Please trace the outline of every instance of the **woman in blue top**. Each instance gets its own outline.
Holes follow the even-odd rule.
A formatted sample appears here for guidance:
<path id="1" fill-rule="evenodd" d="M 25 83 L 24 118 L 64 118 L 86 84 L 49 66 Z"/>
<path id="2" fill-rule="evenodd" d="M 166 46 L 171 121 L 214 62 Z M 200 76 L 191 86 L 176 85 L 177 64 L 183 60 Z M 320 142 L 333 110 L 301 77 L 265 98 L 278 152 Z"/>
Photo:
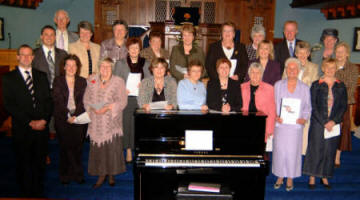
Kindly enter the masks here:
<path id="1" fill-rule="evenodd" d="M 206 89 L 203 83 L 199 81 L 204 68 L 200 61 L 196 60 L 189 61 L 188 70 L 188 78 L 181 80 L 178 85 L 177 92 L 177 97 L 178 105 L 180 110 L 200 110 L 204 111 L 208 110 L 206 103 Z"/>

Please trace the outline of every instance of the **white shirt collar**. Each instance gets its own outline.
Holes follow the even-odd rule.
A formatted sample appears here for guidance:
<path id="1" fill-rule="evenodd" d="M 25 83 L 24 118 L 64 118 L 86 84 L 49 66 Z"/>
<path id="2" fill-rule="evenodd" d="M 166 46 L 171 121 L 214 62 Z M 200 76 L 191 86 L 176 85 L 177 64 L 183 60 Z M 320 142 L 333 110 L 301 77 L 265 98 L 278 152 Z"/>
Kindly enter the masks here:
<path id="1" fill-rule="evenodd" d="M 43 45 L 42 46 L 43 50 L 45 54 L 46 59 L 48 55 L 49 50 L 50 52 L 51 50 L 51 56 L 54 62 L 55 62 L 55 47 L 53 46 L 50 50 L 47 46 Z"/>
<path id="2" fill-rule="evenodd" d="M 30 73 L 31 78 L 32 76 L 32 67 L 30 67 L 30 68 L 25 70 L 23 67 L 18 66 L 18 68 L 20 72 L 24 79 L 25 81 L 27 77 L 28 76 L 26 72 L 24 71 L 29 71 Z"/>

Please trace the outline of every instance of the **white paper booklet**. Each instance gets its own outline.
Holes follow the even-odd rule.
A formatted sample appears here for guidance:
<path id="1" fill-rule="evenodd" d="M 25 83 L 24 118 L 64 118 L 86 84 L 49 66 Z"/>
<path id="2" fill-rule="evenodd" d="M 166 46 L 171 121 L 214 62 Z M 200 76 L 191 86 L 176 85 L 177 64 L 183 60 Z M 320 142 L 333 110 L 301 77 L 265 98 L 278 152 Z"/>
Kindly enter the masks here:
<path id="1" fill-rule="evenodd" d="M 283 121 L 283 124 L 296 124 L 296 122 L 300 115 L 300 111 L 301 101 L 300 99 L 292 98 L 282 98 L 281 106 L 280 117 Z"/>
<path id="2" fill-rule="evenodd" d="M 130 91 L 131 92 L 127 95 L 130 96 L 138 96 L 139 90 L 138 85 L 140 84 L 141 80 L 141 73 L 129 73 L 126 83 L 126 89 Z"/>
<path id="3" fill-rule="evenodd" d="M 178 65 L 175 65 L 176 70 L 184 74 L 188 73 L 187 72 L 187 68 L 182 67 Z"/>
<path id="4" fill-rule="evenodd" d="M 165 109 L 165 106 L 168 104 L 167 101 L 160 101 L 156 102 L 152 102 L 150 103 L 150 107 L 152 110 L 161 109 Z"/>
<path id="5" fill-rule="evenodd" d="M 99 110 L 100 109 L 104 106 L 105 106 L 106 103 L 102 102 L 100 102 L 98 103 L 90 104 L 90 107 L 94 108 L 95 110 Z"/>
<path id="6" fill-rule="evenodd" d="M 91 120 L 87 112 L 85 112 L 75 118 L 74 123 L 75 124 L 86 124 L 91 122 Z"/>
<path id="7" fill-rule="evenodd" d="M 328 131 L 325 127 L 324 132 L 324 138 L 327 139 L 335 137 L 340 135 L 340 124 L 335 124 L 337 125 L 334 125 L 331 131 Z"/>
<path id="8" fill-rule="evenodd" d="M 230 62 L 231 62 L 231 66 L 229 76 L 230 77 L 234 75 L 237 63 L 237 60 L 235 59 L 231 59 Z"/>
<path id="9" fill-rule="evenodd" d="M 272 135 L 268 137 L 266 145 L 266 152 L 272 152 L 273 146 L 273 135 Z"/>

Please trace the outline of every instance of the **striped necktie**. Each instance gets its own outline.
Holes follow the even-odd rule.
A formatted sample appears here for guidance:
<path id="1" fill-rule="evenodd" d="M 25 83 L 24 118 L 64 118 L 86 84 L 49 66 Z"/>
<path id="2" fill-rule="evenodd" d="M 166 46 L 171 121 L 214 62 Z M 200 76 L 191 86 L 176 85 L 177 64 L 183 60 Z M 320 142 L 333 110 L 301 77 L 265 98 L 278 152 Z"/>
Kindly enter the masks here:
<path id="1" fill-rule="evenodd" d="M 290 57 L 294 57 L 294 53 L 293 42 L 290 42 L 289 45 L 289 49 Z"/>
<path id="2" fill-rule="evenodd" d="M 35 98 L 33 85 L 33 81 L 29 71 L 25 71 L 25 72 L 27 75 L 26 81 L 26 85 L 31 95 L 33 103 L 33 104 L 34 109 L 36 105 L 35 102 Z"/>
<path id="3" fill-rule="evenodd" d="M 52 88 L 52 84 L 55 77 L 55 64 L 51 55 L 51 54 L 52 53 L 50 49 L 48 52 L 47 60 L 48 60 L 50 75 L 50 88 Z"/>

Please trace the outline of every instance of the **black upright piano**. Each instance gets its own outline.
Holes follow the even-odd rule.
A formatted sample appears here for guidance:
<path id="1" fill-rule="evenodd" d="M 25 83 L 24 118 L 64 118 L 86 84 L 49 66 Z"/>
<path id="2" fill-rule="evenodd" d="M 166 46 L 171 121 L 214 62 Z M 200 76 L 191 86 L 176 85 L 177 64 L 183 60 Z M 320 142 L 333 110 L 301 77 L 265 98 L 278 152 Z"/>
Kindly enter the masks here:
<path id="1" fill-rule="evenodd" d="M 232 113 L 228 114 L 216 113 L 203 113 L 199 111 L 164 111 L 155 110 L 148 112 L 138 109 L 135 113 L 135 150 L 134 177 L 134 200 L 143 200 L 154 199 L 158 200 L 187 199 L 243 199 L 249 196 L 253 199 L 264 199 L 266 177 L 269 172 L 269 163 L 264 157 L 265 142 L 264 144 L 266 115 L 259 113 Z M 220 188 L 220 192 L 194 191 L 189 190 L 189 184 L 215 184 Z"/>

